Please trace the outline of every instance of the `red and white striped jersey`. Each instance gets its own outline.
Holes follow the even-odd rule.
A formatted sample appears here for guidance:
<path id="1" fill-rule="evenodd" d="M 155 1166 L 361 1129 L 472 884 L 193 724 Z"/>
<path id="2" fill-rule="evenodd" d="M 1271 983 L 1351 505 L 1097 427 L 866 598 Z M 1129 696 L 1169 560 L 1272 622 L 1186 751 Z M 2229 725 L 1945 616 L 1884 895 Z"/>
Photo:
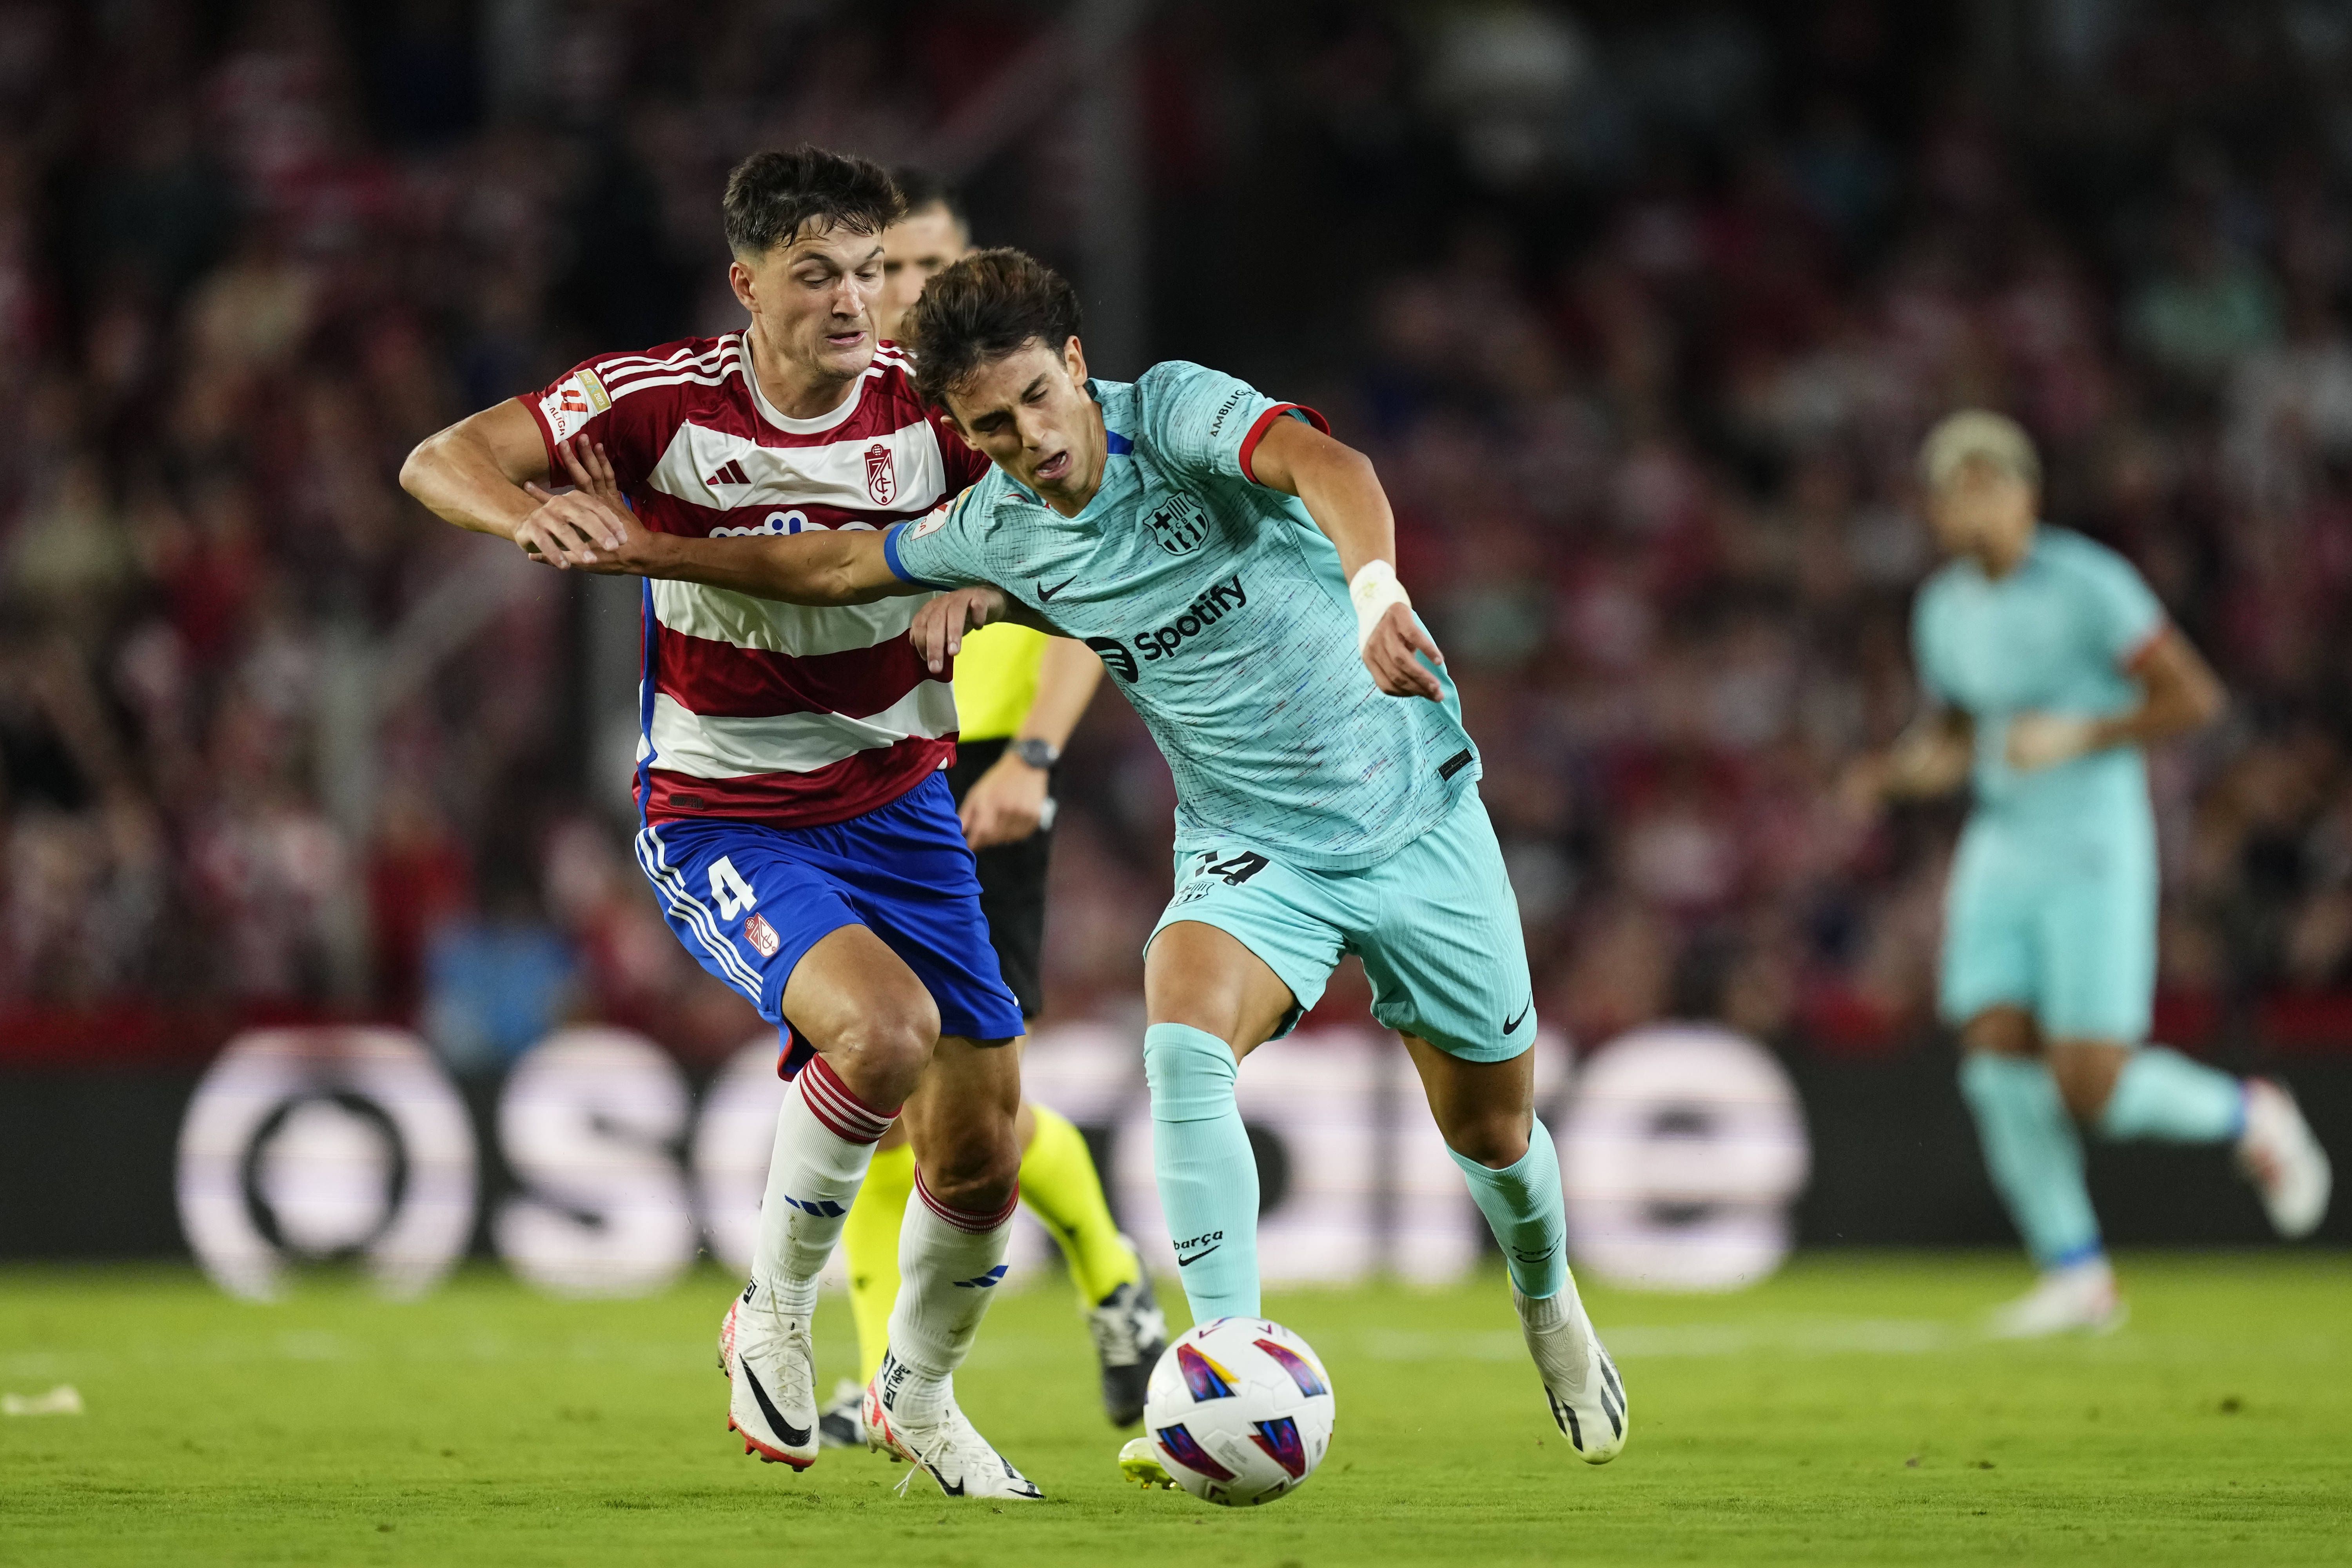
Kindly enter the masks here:
<path id="1" fill-rule="evenodd" d="M 947 671 L 933 679 L 915 655 L 907 632 L 920 599 L 902 596 L 845 608 L 793 606 L 682 581 L 647 583 L 637 795 L 648 820 L 710 816 L 800 827 L 833 824 L 889 804 L 952 758 L 957 720 Z M 583 434 L 604 444 L 623 489 L 649 530 L 701 537 L 785 534 L 814 529 L 873 529 L 927 512 L 986 472 L 987 461 L 935 422 L 918 397 L 906 355 L 886 343 L 837 410 L 811 419 L 784 417 L 759 390 L 744 332 L 592 358 L 526 402 L 549 446 Z"/>

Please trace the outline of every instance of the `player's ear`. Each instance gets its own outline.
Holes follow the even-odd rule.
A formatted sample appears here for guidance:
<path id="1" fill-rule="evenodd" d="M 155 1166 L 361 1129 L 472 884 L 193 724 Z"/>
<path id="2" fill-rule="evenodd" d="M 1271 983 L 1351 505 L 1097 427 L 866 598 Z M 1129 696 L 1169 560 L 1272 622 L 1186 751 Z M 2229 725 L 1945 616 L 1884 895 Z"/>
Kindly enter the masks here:
<path id="1" fill-rule="evenodd" d="M 967 431 L 959 415 L 954 411 L 951 401 L 942 399 L 949 404 L 944 410 L 944 423 L 950 428 L 966 447 L 975 452 L 982 450 Z"/>
<path id="2" fill-rule="evenodd" d="M 740 304 L 749 312 L 756 313 L 756 294 L 751 270 L 739 259 L 732 259 L 730 264 L 728 277 L 732 290 Z"/>
<path id="3" fill-rule="evenodd" d="M 1089 376 L 1080 339 L 1074 334 L 1066 341 L 1063 351 L 1065 366 L 1074 384 L 1083 385 Z"/>

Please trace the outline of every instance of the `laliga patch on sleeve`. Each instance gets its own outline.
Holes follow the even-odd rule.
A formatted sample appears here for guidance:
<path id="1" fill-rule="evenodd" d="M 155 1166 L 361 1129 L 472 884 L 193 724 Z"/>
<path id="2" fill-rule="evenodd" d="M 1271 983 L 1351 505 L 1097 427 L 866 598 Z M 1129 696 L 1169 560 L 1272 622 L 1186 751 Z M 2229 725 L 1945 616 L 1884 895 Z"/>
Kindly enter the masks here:
<path id="1" fill-rule="evenodd" d="M 611 406 L 610 396 L 593 370 L 583 366 L 555 384 L 540 401 L 539 407 L 554 441 L 562 442 L 582 431 L 590 420 Z"/>
<path id="2" fill-rule="evenodd" d="M 927 536 L 937 531 L 945 525 L 952 511 L 954 503 L 950 502 L 938 507 L 912 526 L 909 536 L 918 538 Z"/>

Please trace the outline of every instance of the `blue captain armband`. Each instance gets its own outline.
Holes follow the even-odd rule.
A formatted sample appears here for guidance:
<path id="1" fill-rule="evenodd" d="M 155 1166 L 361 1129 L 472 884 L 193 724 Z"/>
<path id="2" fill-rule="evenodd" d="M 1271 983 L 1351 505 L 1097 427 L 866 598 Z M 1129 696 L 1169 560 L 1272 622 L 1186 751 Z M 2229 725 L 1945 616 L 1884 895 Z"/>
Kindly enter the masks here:
<path id="1" fill-rule="evenodd" d="M 946 521 L 948 508 L 944 505 L 918 522 L 895 524 L 883 532 L 883 545 L 887 565 L 896 577 L 904 582 L 928 587 L 947 587 L 919 576 L 909 570 L 902 561 L 899 546 L 901 536 L 910 528 L 921 532 L 935 531 Z"/>

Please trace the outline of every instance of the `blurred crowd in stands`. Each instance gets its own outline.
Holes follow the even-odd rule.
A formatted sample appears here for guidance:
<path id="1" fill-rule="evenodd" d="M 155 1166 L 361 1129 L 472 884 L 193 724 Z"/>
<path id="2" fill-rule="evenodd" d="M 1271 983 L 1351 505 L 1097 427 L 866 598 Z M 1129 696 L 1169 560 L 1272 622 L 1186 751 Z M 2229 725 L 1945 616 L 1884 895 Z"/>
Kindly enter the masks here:
<path id="1" fill-rule="evenodd" d="M 2153 762 L 2167 876 L 2161 963 L 2168 1028 L 2210 1035 L 2266 997 L 2352 987 L 2352 15 L 2322 5 L 1820 4 L 1759 7 L 1165 5 L 1149 10 L 1135 63 L 1150 250 L 1151 356 L 1202 359 L 1318 407 L 1377 460 L 1398 507 L 1403 573 L 1459 677 L 1525 917 L 1544 1016 L 1587 1040 L 1666 1014 L 1710 1013 L 1800 1049 L 1874 1050 L 1925 1038 L 1952 805 L 1869 820 L 1843 804 L 1842 773 L 1912 713 L 1907 605 L 1932 561 L 1911 461 L 1926 424 L 1963 404 L 2014 412 L 2044 445 L 2048 516 L 2125 550 L 2232 687 L 2224 723 Z M 756 1025 L 669 937 L 632 863 L 583 648 L 604 600 L 429 519 L 392 479 L 415 439 L 588 353 L 735 326 L 714 207 L 723 170 L 745 149 L 804 139 L 905 159 L 1054 16 L 983 0 L 878 6 L 255 3 L 236 13 L 120 0 L 0 11 L 0 1031 L 11 1018 L 138 1005 L 257 1016 L 331 1012 L 416 1021 L 456 1062 L 494 1063 L 563 1017 L 613 1018 L 707 1058 Z M 1166 895 L 1169 779 L 1139 726 L 1108 690 L 1073 745 L 1047 943 L 1055 1014 L 1115 1013 L 1138 988 L 1138 947 Z M 1049 116 L 970 180 L 980 238 L 1080 258 L 1068 117 Z"/>

